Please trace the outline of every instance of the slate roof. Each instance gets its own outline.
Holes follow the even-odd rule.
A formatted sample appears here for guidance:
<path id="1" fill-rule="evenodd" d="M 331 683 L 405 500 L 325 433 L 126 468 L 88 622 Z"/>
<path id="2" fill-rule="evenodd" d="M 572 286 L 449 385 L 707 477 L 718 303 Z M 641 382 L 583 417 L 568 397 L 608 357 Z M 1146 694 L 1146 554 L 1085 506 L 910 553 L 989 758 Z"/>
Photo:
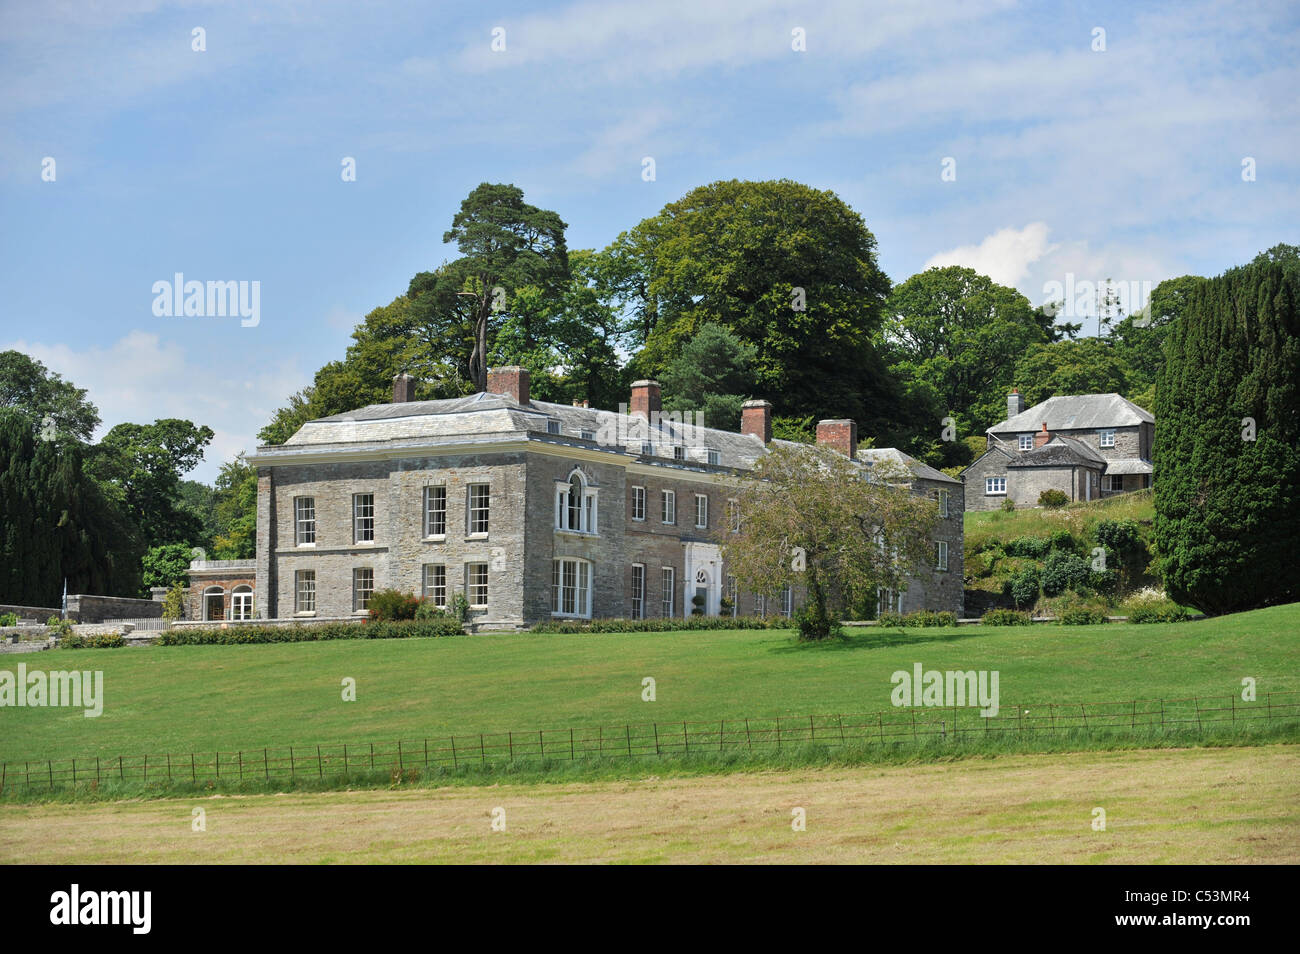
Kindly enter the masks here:
<path id="1" fill-rule="evenodd" d="M 489 442 L 524 439 L 609 450 L 616 449 L 650 463 L 715 471 L 751 470 L 768 448 L 804 446 L 774 438 L 766 448 L 758 436 L 661 419 L 657 432 L 635 420 L 618 434 L 619 416 L 616 412 L 534 400 L 523 406 L 507 395 L 483 392 L 453 399 L 371 405 L 306 423 L 282 445 L 261 447 L 252 462 L 290 461 L 295 455 L 325 448 L 368 450 L 389 446 L 411 447 L 458 442 Z M 863 451 L 859 458 L 868 469 L 888 463 L 905 467 L 918 478 L 961 483 L 897 450 L 886 448 Z M 685 458 L 679 461 L 674 455 L 674 445 L 684 445 Z M 708 450 L 718 451 L 719 464 L 708 464 Z M 653 454 L 642 454 L 644 442 L 653 443 Z M 559 434 L 548 431 L 551 420 L 559 423 Z M 613 438 L 613 448 L 604 439 Z"/>
<path id="2" fill-rule="evenodd" d="M 1008 468 L 1017 468 L 1039 466 L 1076 465 L 1099 466 L 1104 469 L 1108 461 L 1089 445 L 1076 439 L 1056 435 L 1046 443 L 1022 454 L 1007 464 Z"/>
<path id="3" fill-rule="evenodd" d="M 1106 475 L 1143 474 L 1153 474 L 1153 462 L 1143 459 L 1123 459 L 1108 461 Z"/>
<path id="4" fill-rule="evenodd" d="M 1116 393 L 1102 394 L 1055 396 L 987 429 L 991 433 L 1038 432 L 1045 421 L 1049 432 L 1076 429 L 1091 429 L 1130 426 L 1146 423 L 1154 423 L 1154 417 L 1147 411 Z"/>

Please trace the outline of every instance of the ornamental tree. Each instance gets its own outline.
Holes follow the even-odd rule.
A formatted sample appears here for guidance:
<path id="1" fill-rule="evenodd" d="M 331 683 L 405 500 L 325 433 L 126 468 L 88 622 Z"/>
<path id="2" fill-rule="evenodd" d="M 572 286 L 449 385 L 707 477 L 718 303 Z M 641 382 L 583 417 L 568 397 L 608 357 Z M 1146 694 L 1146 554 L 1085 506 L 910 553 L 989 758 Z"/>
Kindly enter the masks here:
<path id="1" fill-rule="evenodd" d="M 834 621 L 853 603 L 874 594 L 877 588 L 906 589 L 909 574 L 933 560 L 932 534 L 939 517 L 934 498 L 913 494 L 907 485 L 913 477 L 906 471 L 885 469 L 887 464 L 863 464 L 821 446 L 773 448 L 741 482 L 736 494 L 740 518 L 737 532 L 730 518 L 719 533 L 724 559 L 741 587 L 771 597 L 787 585 L 807 590 L 801 625 L 802 636 L 814 638 L 829 635 Z"/>

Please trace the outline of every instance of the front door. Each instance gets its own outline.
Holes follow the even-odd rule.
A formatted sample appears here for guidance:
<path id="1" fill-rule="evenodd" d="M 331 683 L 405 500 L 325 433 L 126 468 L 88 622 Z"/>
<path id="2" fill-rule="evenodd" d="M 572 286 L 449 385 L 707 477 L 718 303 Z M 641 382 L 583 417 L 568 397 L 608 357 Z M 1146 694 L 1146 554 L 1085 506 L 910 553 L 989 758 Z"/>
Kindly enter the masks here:
<path id="1" fill-rule="evenodd" d="M 224 620 L 224 595 L 219 593 L 205 595 L 206 606 L 205 619 L 211 621 L 219 621 Z"/>
<path id="2" fill-rule="evenodd" d="M 716 545 L 696 542 L 685 544 L 685 561 L 687 592 L 691 597 L 683 608 L 684 616 L 693 615 L 698 605 L 701 615 L 717 615 L 720 611 L 722 564 L 720 550 Z"/>

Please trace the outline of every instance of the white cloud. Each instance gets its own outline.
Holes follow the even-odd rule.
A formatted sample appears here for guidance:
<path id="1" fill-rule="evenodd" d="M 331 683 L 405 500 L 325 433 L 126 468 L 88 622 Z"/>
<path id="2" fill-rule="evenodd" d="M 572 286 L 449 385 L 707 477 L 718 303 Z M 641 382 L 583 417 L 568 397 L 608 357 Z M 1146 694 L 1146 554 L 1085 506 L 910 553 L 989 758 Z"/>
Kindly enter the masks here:
<path id="1" fill-rule="evenodd" d="M 243 381 L 217 362 L 191 360 L 182 344 L 136 329 L 106 347 L 91 346 L 80 350 L 70 345 L 20 340 L 4 346 L 30 355 L 87 392 L 87 398 L 99 408 L 102 424 L 97 438 L 114 425 L 125 422 L 144 423 L 172 416 L 213 428 L 214 436 L 203 460 L 188 477 L 210 483 L 215 477 L 221 464 L 242 451 L 252 451 L 257 443 L 256 434 L 290 393 L 310 382 L 308 375 L 289 365 L 243 368 Z"/>
<path id="2" fill-rule="evenodd" d="M 1015 287 L 1026 277 L 1031 265 L 1053 248 L 1048 242 L 1048 226 L 1043 222 L 1032 222 L 1021 229 L 1005 228 L 990 235 L 977 244 L 961 246 L 932 256 L 924 264 L 923 269 L 953 265 L 969 267 L 1003 285 Z"/>

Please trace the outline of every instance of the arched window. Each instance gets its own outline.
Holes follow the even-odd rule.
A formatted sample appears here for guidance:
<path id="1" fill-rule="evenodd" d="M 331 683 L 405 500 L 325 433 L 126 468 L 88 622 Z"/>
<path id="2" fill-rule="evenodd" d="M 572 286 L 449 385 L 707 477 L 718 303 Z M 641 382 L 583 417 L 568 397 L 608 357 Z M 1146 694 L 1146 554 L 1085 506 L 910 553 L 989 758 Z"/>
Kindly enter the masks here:
<path id="1" fill-rule="evenodd" d="M 589 487 L 585 476 L 580 469 L 575 468 L 566 482 L 556 484 L 556 496 L 555 523 L 556 529 L 589 533 L 597 533 L 597 491 Z"/>
<path id="2" fill-rule="evenodd" d="M 251 620 L 253 616 L 253 591 L 251 586 L 244 584 L 235 587 L 232 594 L 232 620 Z"/>

